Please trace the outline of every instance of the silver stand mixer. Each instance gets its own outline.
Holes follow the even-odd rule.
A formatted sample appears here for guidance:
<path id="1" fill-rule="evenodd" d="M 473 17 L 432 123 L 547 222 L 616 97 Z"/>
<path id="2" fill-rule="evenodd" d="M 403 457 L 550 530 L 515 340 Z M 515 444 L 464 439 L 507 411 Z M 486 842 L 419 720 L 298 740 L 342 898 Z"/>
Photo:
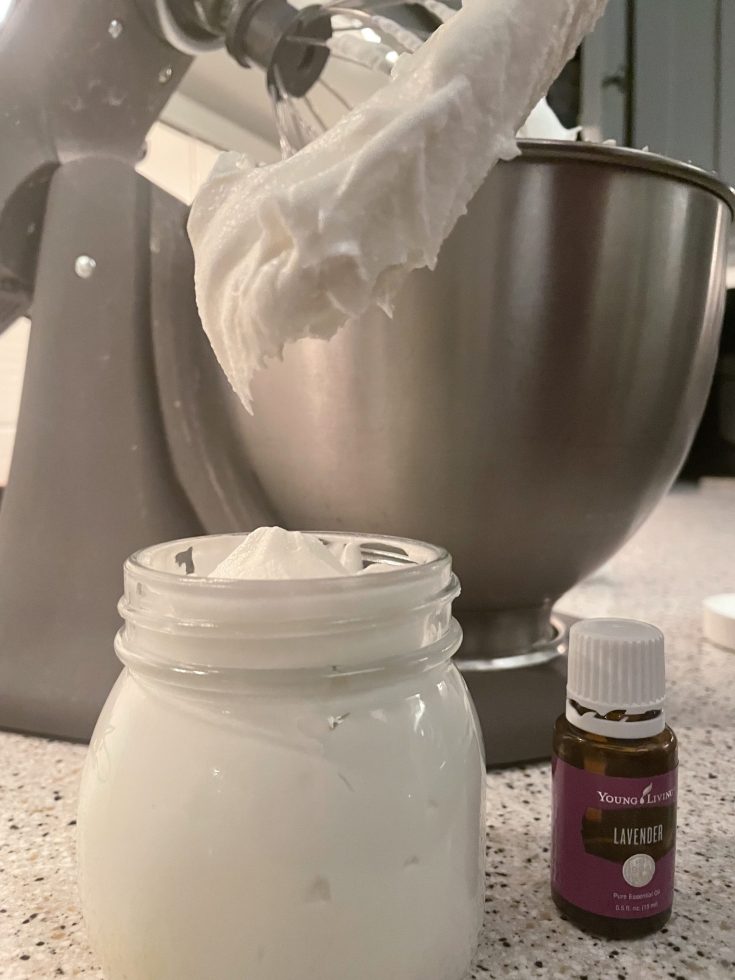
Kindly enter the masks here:
<path id="1" fill-rule="evenodd" d="M 28 732 L 85 740 L 119 668 L 112 649 L 123 559 L 153 541 L 279 522 L 294 527 L 393 533 L 435 540 L 451 550 L 465 591 L 457 609 L 467 637 L 459 661 L 478 705 L 491 765 L 543 756 L 563 697 L 563 621 L 549 618 L 556 598 L 609 557 L 645 518 L 676 475 L 696 429 L 711 381 L 723 308 L 726 243 L 735 203 L 730 191 L 712 175 L 644 153 L 580 144 L 525 143 L 522 158 L 496 168 L 443 249 L 437 271 L 414 273 L 400 298 L 396 316 L 347 329 L 330 343 L 301 342 L 255 380 L 255 417 L 248 417 L 228 388 L 200 327 L 193 295 L 193 261 L 185 229 L 187 208 L 134 173 L 144 138 L 196 53 L 224 43 L 238 62 L 263 67 L 278 108 L 307 97 L 332 57 L 336 18 L 377 6 L 366 2 L 296 11 L 283 0 L 26 0 L 13 6 L 0 30 L 0 329 L 27 312 L 32 318 L 31 342 L 10 480 L 0 512 L 0 726 Z M 420 37 L 437 26 L 424 6 L 379 4 L 381 13 Z M 292 112 L 286 148 L 313 134 L 314 122 L 294 129 Z M 396 39 L 380 20 L 379 40 Z"/>

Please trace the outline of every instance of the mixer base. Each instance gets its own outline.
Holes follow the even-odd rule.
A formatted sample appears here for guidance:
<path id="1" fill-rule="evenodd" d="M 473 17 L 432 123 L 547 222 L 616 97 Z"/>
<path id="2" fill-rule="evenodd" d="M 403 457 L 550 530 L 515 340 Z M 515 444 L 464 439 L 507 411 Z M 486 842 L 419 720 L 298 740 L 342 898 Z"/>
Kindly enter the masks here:
<path id="1" fill-rule="evenodd" d="M 489 658 L 458 656 L 456 662 L 466 681 L 475 704 L 482 728 L 488 768 L 549 758 L 554 721 L 564 711 L 567 666 L 566 655 L 568 630 L 576 618 L 555 612 L 550 619 L 555 634 L 546 641 L 532 645 L 527 652 L 508 656 Z"/>

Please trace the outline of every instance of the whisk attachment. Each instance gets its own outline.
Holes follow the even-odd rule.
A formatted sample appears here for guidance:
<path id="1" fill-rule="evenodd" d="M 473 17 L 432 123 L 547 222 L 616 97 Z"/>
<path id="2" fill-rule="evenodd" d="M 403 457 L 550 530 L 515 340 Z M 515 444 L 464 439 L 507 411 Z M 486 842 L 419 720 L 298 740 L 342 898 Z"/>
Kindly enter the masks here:
<path id="1" fill-rule="evenodd" d="M 297 17 L 288 28 L 280 46 L 272 47 L 272 61 L 267 67 L 267 78 L 283 155 L 293 154 L 333 125 L 338 118 L 386 82 L 401 55 L 413 53 L 455 10 L 438 0 L 420 0 L 411 4 L 396 4 L 395 0 L 332 0 L 316 8 L 310 7 L 299 12 L 307 25 L 312 17 L 313 23 L 305 30 Z M 301 86 L 296 90 L 289 75 L 293 53 L 296 48 L 301 50 L 308 66 L 314 69 L 310 87 Z M 329 22 L 329 30 L 325 37 L 317 37 L 312 25 L 323 27 L 325 17 Z"/>
<path id="2" fill-rule="evenodd" d="M 455 13 L 460 0 L 412 0 L 411 4 L 394 0 L 331 0 L 299 8 L 286 0 L 154 0 L 162 33 L 184 51 L 224 42 L 230 55 L 242 66 L 254 65 L 264 69 L 284 156 L 295 152 L 333 125 L 339 117 L 384 84 L 401 55 L 414 52 L 441 24 Z"/>

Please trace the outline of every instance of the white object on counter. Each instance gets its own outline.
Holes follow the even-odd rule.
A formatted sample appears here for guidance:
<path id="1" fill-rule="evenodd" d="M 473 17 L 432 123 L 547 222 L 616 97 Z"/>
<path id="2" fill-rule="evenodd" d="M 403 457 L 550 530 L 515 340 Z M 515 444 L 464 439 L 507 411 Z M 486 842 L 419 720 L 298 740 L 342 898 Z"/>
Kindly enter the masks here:
<path id="1" fill-rule="evenodd" d="M 735 652 L 735 593 L 720 594 L 709 597 L 703 601 L 703 634 L 706 640 L 718 646 Z"/>
<path id="2" fill-rule="evenodd" d="M 324 535 L 335 551 L 359 540 L 365 560 L 392 564 L 384 574 L 280 581 L 230 581 L 206 577 L 241 540 L 239 536 L 200 538 L 153 547 L 126 563 L 122 629 L 115 648 L 126 667 L 99 719 L 85 767 L 79 813 L 80 884 L 89 937 L 107 980 L 387 980 L 464 980 L 476 946 L 484 898 L 484 765 L 476 719 L 463 679 L 450 660 L 462 635 L 450 609 L 459 588 L 447 553 L 428 545 L 395 539 Z"/>

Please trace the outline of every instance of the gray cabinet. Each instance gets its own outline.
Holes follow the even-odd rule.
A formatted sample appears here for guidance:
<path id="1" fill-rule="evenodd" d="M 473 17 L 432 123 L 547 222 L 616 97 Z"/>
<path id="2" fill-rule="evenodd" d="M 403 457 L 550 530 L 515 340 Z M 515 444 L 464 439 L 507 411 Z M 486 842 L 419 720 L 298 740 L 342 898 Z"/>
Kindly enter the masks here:
<path id="1" fill-rule="evenodd" d="M 629 145 L 643 147 L 720 172 L 726 180 L 735 183 L 735 0 L 612 0 L 596 31 L 585 42 L 583 51 L 582 122 L 590 138 L 612 138 Z"/>

